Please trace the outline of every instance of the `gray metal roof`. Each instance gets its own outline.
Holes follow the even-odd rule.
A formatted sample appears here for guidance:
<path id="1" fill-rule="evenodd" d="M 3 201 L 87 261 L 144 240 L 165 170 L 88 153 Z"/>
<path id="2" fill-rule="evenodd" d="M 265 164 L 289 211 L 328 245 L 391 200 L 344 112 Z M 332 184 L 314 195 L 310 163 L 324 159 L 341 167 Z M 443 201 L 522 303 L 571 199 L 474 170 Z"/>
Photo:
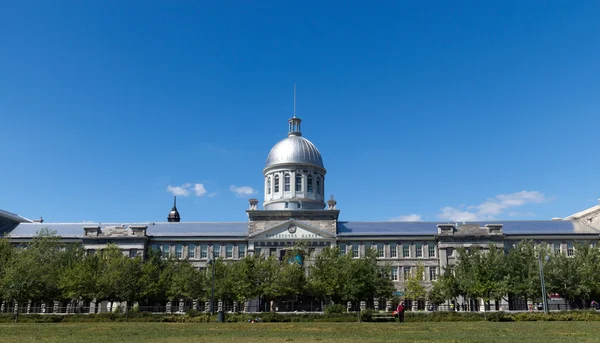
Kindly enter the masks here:
<path id="1" fill-rule="evenodd" d="M 168 236 L 212 236 L 243 237 L 247 236 L 248 228 L 248 224 L 244 222 L 234 223 L 192 223 L 160 222 L 162 223 L 21 223 L 6 236 L 13 237 L 31 237 L 35 236 L 37 232 L 43 228 L 47 228 L 62 237 L 84 237 L 84 226 L 100 226 L 101 229 L 110 226 L 117 226 L 144 225 L 148 226 L 146 232 L 147 236 L 165 237 Z"/>
<path id="2" fill-rule="evenodd" d="M 6 236 L 13 237 L 32 237 L 43 228 L 47 228 L 53 231 L 58 235 L 64 237 L 84 237 L 84 226 L 98 225 L 102 228 L 113 226 L 147 225 L 146 235 L 153 237 L 191 237 L 195 236 L 208 237 L 238 237 L 243 238 L 248 236 L 248 222 L 219 222 L 215 223 L 207 222 L 186 222 L 182 223 L 170 222 L 162 222 L 160 223 L 20 223 Z M 432 236 L 437 234 L 437 226 L 440 222 L 337 222 L 338 235 L 342 237 L 360 236 L 413 235 Z M 476 224 L 482 227 L 488 224 L 502 224 L 504 235 L 525 235 L 595 233 L 600 234 L 600 230 L 590 229 L 576 231 L 573 221 L 565 220 L 559 221 L 498 221 L 469 223 Z"/>
<path id="3" fill-rule="evenodd" d="M 212 222 L 180 223 L 166 223 L 149 223 L 146 233 L 149 236 L 223 236 L 232 237 L 237 236 L 244 237 L 248 235 L 248 222 Z"/>
<path id="4" fill-rule="evenodd" d="M 437 225 L 443 223 L 435 222 L 338 222 L 338 236 L 365 236 L 388 235 L 433 235 L 437 234 Z M 563 234 L 586 233 L 593 233 L 594 229 L 587 230 L 587 232 L 576 231 L 573 222 L 568 220 L 555 221 L 548 220 L 544 221 L 493 221 L 466 223 L 467 224 L 478 224 L 481 228 L 488 224 L 503 224 L 503 233 L 508 235 L 539 234 Z M 596 232 L 600 234 L 600 230 Z M 461 225 L 459 222 L 457 226 Z"/>
<path id="5" fill-rule="evenodd" d="M 337 226 L 338 236 L 360 236 L 391 235 L 433 235 L 437 234 L 437 223 L 431 222 L 393 222 L 389 221 L 387 222 L 338 222 Z"/>

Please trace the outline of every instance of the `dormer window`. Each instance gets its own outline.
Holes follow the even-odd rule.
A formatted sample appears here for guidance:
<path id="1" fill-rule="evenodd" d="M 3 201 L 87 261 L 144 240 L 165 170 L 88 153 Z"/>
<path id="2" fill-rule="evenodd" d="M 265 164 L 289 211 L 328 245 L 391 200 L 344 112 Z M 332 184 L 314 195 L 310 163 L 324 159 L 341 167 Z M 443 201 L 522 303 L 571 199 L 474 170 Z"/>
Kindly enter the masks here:
<path id="1" fill-rule="evenodd" d="M 284 179 L 284 190 L 285 192 L 289 192 L 290 190 L 290 176 L 289 174 L 285 174 Z"/>
<path id="2" fill-rule="evenodd" d="M 279 175 L 276 175 L 274 178 L 274 183 L 275 181 L 274 188 L 274 193 L 278 193 L 279 191 L 280 186 L 279 185 Z"/>
<path id="3" fill-rule="evenodd" d="M 312 175 L 309 175 L 307 178 L 307 192 L 313 192 L 313 180 Z"/>

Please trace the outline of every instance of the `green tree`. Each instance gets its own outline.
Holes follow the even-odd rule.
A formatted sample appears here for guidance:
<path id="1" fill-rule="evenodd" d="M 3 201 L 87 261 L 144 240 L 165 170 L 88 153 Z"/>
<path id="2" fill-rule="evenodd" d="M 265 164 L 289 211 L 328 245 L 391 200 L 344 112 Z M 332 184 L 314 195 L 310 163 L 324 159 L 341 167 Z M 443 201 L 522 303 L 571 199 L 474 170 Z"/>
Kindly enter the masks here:
<path id="1" fill-rule="evenodd" d="M 52 299 L 59 297 L 60 293 L 58 284 L 59 274 L 59 265 L 61 249 L 62 245 L 55 233 L 46 229 L 42 229 L 33 238 L 30 243 L 10 254 L 9 261 L 5 266 L 4 271 L 4 275 L 1 281 L 1 287 L 4 298 L 16 302 L 17 308 L 15 319 L 17 323 L 21 305 L 30 301 L 38 301 Z"/>
<path id="2" fill-rule="evenodd" d="M 405 283 L 405 296 L 406 298 L 414 301 L 420 299 L 426 298 L 427 293 L 426 289 L 424 285 L 424 275 L 425 269 L 422 263 L 418 263 L 411 273 L 409 277 Z"/>
<path id="3" fill-rule="evenodd" d="M 59 276 L 59 287 L 61 291 L 62 298 L 74 301 L 78 300 L 91 301 L 96 297 L 99 292 L 98 283 L 98 279 L 100 275 L 100 262 L 98 254 L 88 254 L 79 244 L 68 247 L 63 256 Z"/>
<path id="4" fill-rule="evenodd" d="M 120 249 L 115 244 L 111 244 L 102 252 L 101 265 L 101 273 L 98 284 L 99 293 L 97 298 L 114 301 L 126 302 L 125 310 L 126 316 L 126 320 L 128 320 L 129 306 L 143 297 L 143 287 L 144 287 L 142 275 L 142 261 L 140 257 L 130 258 L 126 257 Z"/>
<path id="5" fill-rule="evenodd" d="M 174 301 L 181 299 L 197 299 L 202 298 L 205 294 L 203 287 L 204 282 L 203 277 L 204 274 L 197 270 L 191 263 L 184 261 L 172 265 L 171 269 L 170 282 L 166 291 L 166 294 L 168 298 Z"/>

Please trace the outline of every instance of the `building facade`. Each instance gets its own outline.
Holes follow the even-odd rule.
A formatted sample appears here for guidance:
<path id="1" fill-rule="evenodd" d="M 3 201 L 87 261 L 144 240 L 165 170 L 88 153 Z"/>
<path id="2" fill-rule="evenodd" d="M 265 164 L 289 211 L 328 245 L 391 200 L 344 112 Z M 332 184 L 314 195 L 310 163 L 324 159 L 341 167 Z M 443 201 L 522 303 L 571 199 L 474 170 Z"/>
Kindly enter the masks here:
<path id="1" fill-rule="evenodd" d="M 597 243 L 600 237 L 600 204 L 567 217 L 538 221 L 502 221 L 467 223 L 409 222 L 352 222 L 340 220 L 340 212 L 334 199 L 325 197 L 326 171 L 322 156 L 314 144 L 302 136 L 301 119 L 294 117 L 289 120 L 288 136 L 274 145 L 268 155 L 264 170 L 264 201 L 261 210 L 257 199 L 249 199 L 248 222 L 203 223 L 182 221 L 175 202 L 165 222 L 129 223 L 47 223 L 42 220 L 33 221 L 9 212 L 0 210 L 0 233 L 16 244 L 27 242 L 40 230 L 45 228 L 55 231 L 65 242 L 80 242 L 89 252 L 103 249 L 110 243 L 114 243 L 128 256 L 144 256 L 152 247 L 177 258 L 189 260 L 197 267 L 204 268 L 213 256 L 233 261 L 252 255 L 274 256 L 281 258 L 289 247 L 301 241 L 310 253 L 309 260 L 327 246 L 337 246 L 345 253 L 360 259 L 370 247 L 375 249 L 381 262 L 392 266 L 391 276 L 398 292 L 402 292 L 405 281 L 419 263 L 425 267 L 425 280 L 427 285 L 436 280 L 442 271 L 456 262 L 458 248 L 486 248 L 491 244 L 506 248 L 526 239 L 548 243 L 565 254 L 572 254 L 574 243 L 586 241 Z"/>

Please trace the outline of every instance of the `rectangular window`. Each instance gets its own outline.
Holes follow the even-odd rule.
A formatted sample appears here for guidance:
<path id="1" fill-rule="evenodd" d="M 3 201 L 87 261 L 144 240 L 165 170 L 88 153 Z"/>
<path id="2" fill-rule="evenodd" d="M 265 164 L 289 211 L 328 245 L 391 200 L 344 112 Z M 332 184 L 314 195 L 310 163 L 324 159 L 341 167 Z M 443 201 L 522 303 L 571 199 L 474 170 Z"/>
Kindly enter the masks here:
<path id="1" fill-rule="evenodd" d="M 231 244 L 227 244 L 226 247 L 226 258 L 230 259 L 233 258 L 233 245 Z"/>
<path id="2" fill-rule="evenodd" d="M 416 249 L 416 257 L 419 258 L 423 257 L 422 245 L 421 244 L 417 244 L 415 245 Z"/>
<path id="3" fill-rule="evenodd" d="M 393 258 L 397 258 L 397 245 L 395 244 L 390 244 L 390 257 Z"/>
<path id="4" fill-rule="evenodd" d="M 255 252 L 254 255 L 257 256 L 261 256 L 262 254 L 262 248 L 255 248 Z"/>
<path id="5" fill-rule="evenodd" d="M 316 182 L 316 190 L 317 194 L 321 194 L 321 186 L 320 181 L 321 181 L 319 177 L 317 177 Z"/>
<path id="6" fill-rule="evenodd" d="M 183 246 L 179 244 L 177 245 L 176 246 L 176 258 L 179 259 L 183 258 Z"/>
<path id="7" fill-rule="evenodd" d="M 404 281 L 407 281 L 410 277 L 411 271 L 411 267 L 404 267 L 404 276 L 403 274 L 404 278 Z"/>
<path id="8" fill-rule="evenodd" d="M 196 257 L 196 251 L 195 253 L 196 246 L 193 244 L 189 244 L 187 248 L 188 248 L 188 258 L 191 259 L 195 259 Z"/>
<path id="9" fill-rule="evenodd" d="M 167 258 L 168 257 L 170 256 L 170 245 L 166 244 L 164 244 L 162 250 L 163 257 Z"/>
<path id="10" fill-rule="evenodd" d="M 559 243 L 554 243 L 553 245 L 555 254 L 560 254 L 561 248 L 561 244 Z"/>
<path id="11" fill-rule="evenodd" d="M 353 258 L 358 258 L 359 256 L 359 246 L 358 244 L 354 244 L 353 246 L 352 244 L 352 254 Z"/>
<path id="12" fill-rule="evenodd" d="M 398 275 L 398 267 L 392 267 L 391 270 L 391 277 L 392 281 L 397 281 L 399 280 Z"/>
<path id="13" fill-rule="evenodd" d="M 284 190 L 285 192 L 289 192 L 290 190 L 290 175 L 288 174 L 287 173 L 284 177 Z"/>
<path id="14" fill-rule="evenodd" d="M 311 175 L 310 174 L 307 178 L 307 192 L 313 192 L 313 183 L 312 181 L 313 179 Z"/>
<path id="15" fill-rule="evenodd" d="M 434 244 L 428 244 L 428 257 L 433 258 L 431 257 L 435 257 L 435 252 L 436 248 Z"/>
<path id="16" fill-rule="evenodd" d="M 289 208 L 289 203 L 287 202 L 286 201 L 285 206 L 286 209 Z"/>
<path id="17" fill-rule="evenodd" d="M 238 247 L 238 256 L 240 259 L 245 258 L 246 254 L 246 245 L 244 244 L 240 244 Z"/>
<path id="18" fill-rule="evenodd" d="M 384 252 L 384 244 L 377 244 L 377 248 L 378 258 L 383 258 L 385 257 Z"/>
<path id="19" fill-rule="evenodd" d="M 208 257 L 208 249 L 207 245 L 203 245 L 205 244 L 201 245 L 200 254 L 200 258 L 203 259 L 207 259 Z"/>
<path id="20" fill-rule="evenodd" d="M 302 190 L 302 176 L 301 174 L 297 174 L 295 177 L 295 191 L 297 192 L 301 192 Z"/>
<path id="21" fill-rule="evenodd" d="M 219 258 L 221 254 L 221 245 L 213 245 L 213 250 L 214 256 L 215 258 Z"/>
<path id="22" fill-rule="evenodd" d="M 279 181 L 279 177 L 277 174 L 274 179 L 274 193 L 278 193 L 280 189 Z"/>
<path id="23" fill-rule="evenodd" d="M 339 245 L 340 253 L 342 254 L 346 254 L 347 252 L 347 248 L 346 244 L 341 244 Z"/>
<path id="24" fill-rule="evenodd" d="M 429 272 L 430 270 L 430 281 L 437 281 L 437 268 L 435 267 L 430 267 Z"/>
<path id="25" fill-rule="evenodd" d="M 409 258 L 410 256 L 410 245 L 408 244 L 403 244 L 403 257 L 405 258 Z"/>
<path id="26" fill-rule="evenodd" d="M 567 256 L 572 256 L 574 255 L 574 251 L 573 244 L 571 243 L 567 243 Z"/>
<path id="27" fill-rule="evenodd" d="M 267 194 L 271 194 L 271 179 L 269 176 L 267 183 Z"/>
<path id="28" fill-rule="evenodd" d="M 137 250 L 130 250 L 129 253 L 129 257 L 131 258 L 135 258 L 137 255 Z"/>

